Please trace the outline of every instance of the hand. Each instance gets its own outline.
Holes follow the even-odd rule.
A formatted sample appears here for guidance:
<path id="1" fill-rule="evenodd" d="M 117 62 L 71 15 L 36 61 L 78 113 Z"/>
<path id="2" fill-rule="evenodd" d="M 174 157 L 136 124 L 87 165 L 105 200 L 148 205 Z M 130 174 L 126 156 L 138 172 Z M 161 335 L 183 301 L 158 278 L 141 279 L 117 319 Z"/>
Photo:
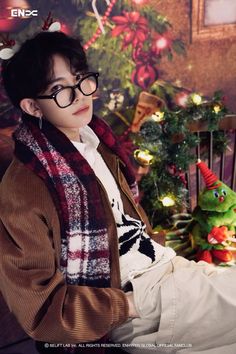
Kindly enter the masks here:
<path id="1" fill-rule="evenodd" d="M 133 292 L 127 292 L 126 295 L 128 301 L 129 307 L 129 317 L 134 318 L 140 317 L 138 313 L 137 312 L 134 302 Z"/>

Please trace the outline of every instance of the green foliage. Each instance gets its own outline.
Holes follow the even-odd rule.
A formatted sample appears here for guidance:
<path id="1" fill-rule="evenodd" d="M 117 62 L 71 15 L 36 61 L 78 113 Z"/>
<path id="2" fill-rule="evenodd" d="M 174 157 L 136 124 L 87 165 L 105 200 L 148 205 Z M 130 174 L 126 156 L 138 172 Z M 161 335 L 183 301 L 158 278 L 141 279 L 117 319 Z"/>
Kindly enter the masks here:
<path id="1" fill-rule="evenodd" d="M 110 107 L 109 103 L 111 99 L 110 94 L 118 88 L 125 99 L 125 108 L 130 109 L 134 104 L 141 89 L 136 82 L 132 81 L 132 74 L 140 64 L 144 66 L 147 64 L 152 67 L 158 72 L 162 57 L 166 56 L 169 60 L 173 60 L 173 53 L 180 55 L 184 54 L 184 43 L 179 39 L 174 39 L 170 41 L 170 45 L 165 49 L 162 50 L 159 54 L 155 55 L 151 51 L 153 40 L 153 34 L 168 35 L 172 30 L 171 25 L 166 17 L 157 12 L 150 6 L 139 7 L 135 6 L 128 0 L 118 0 L 113 7 L 108 20 L 104 26 L 105 30 L 105 34 L 101 34 L 89 47 L 87 51 L 88 60 L 91 70 L 99 71 L 100 75 L 99 80 L 99 94 L 100 100 L 105 104 L 97 106 L 96 110 L 99 115 L 105 116 L 108 121 L 112 120 L 113 112 Z M 145 17 L 147 21 L 147 37 L 145 41 L 141 43 L 130 42 L 123 50 L 125 32 L 116 37 L 111 37 L 111 31 L 117 25 L 112 20 L 113 16 L 124 16 L 124 11 L 129 12 L 134 11 L 139 12 L 141 16 Z M 83 39 L 83 44 L 87 43 L 93 36 L 98 28 L 98 24 L 92 9 L 91 3 L 85 1 L 75 0 L 74 3 L 81 10 L 73 29 L 73 32 Z M 140 59 L 138 65 L 133 52 L 140 46 L 147 57 Z M 98 13 L 103 16 L 107 8 L 106 1 L 97 3 Z M 131 31 L 136 27 L 129 23 L 127 27 Z M 124 111 L 121 113 L 126 115 Z"/>
<path id="2" fill-rule="evenodd" d="M 176 40 L 173 40 L 172 45 L 173 50 L 179 55 L 185 55 L 186 53 L 185 46 L 182 40 L 178 39 L 174 39 Z"/>
<path id="3" fill-rule="evenodd" d="M 208 128 L 216 130 L 214 138 L 215 144 L 219 147 L 217 152 L 221 153 L 225 148 L 227 143 L 227 138 L 223 132 L 218 131 L 218 124 L 220 120 L 227 111 L 218 97 L 216 102 L 214 95 L 213 100 L 197 105 L 193 103 L 190 98 L 188 105 L 184 108 L 179 108 L 173 111 L 165 107 L 163 120 L 157 122 L 151 117 L 142 124 L 140 131 L 135 137 L 135 144 L 142 150 L 148 150 L 154 157 L 150 166 L 150 171 L 141 180 L 140 185 L 143 195 L 141 203 L 147 212 L 153 226 L 166 223 L 172 214 L 188 211 L 188 195 L 186 174 L 190 164 L 196 162 L 196 157 L 195 148 L 200 141 L 197 135 L 191 131 L 191 124 L 193 120 L 193 116 L 199 115 L 201 123 L 207 122 Z M 175 201 L 173 206 L 164 206 L 162 200 L 164 196 L 168 196 Z M 220 106 L 221 111 L 213 111 L 216 103 Z M 204 138 L 200 143 L 204 143 Z"/>

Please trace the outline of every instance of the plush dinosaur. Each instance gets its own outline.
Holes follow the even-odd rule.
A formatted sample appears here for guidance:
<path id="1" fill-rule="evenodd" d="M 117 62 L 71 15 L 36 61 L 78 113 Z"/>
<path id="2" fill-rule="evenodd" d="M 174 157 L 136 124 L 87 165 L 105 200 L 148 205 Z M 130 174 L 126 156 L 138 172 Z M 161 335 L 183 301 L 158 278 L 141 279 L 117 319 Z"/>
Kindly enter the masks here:
<path id="1" fill-rule="evenodd" d="M 190 231 L 194 247 L 197 249 L 196 259 L 206 261 L 210 263 L 230 262 L 233 258 L 232 250 L 236 250 L 236 193 L 226 185 L 218 179 L 216 175 L 207 167 L 205 163 L 199 160 L 197 164 L 203 177 L 206 186 L 199 196 L 197 207 L 193 210 L 193 222 Z"/>

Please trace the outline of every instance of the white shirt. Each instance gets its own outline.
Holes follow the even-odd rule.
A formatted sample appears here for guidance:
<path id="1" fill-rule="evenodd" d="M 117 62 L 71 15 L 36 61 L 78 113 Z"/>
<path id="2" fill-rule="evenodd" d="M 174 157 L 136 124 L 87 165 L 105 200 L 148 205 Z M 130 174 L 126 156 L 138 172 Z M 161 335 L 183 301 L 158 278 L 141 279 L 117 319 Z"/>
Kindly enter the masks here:
<path id="1" fill-rule="evenodd" d="M 121 282 L 122 286 L 123 286 L 137 275 L 141 274 L 151 269 L 155 266 L 159 266 L 167 262 L 176 255 L 173 249 L 168 247 L 164 247 L 152 240 L 145 231 L 146 226 L 143 222 L 124 213 L 123 205 L 117 184 L 113 176 L 99 152 L 97 150 L 99 143 L 99 139 L 90 127 L 87 126 L 80 129 L 81 142 L 71 141 L 84 158 L 85 158 L 104 187 L 111 205 L 117 227 L 117 231 L 119 242 Z"/>

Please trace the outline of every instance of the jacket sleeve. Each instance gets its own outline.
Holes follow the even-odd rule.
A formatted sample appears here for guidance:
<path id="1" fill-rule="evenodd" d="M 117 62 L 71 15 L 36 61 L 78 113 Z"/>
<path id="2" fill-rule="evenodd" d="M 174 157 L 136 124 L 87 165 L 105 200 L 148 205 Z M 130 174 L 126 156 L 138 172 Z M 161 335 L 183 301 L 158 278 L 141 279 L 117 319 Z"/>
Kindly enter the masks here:
<path id="1" fill-rule="evenodd" d="M 1 279 L 0 288 L 9 307 L 27 334 L 36 340 L 48 342 L 75 343 L 96 341 L 105 335 L 113 328 L 127 320 L 128 316 L 128 303 L 124 292 L 115 288 L 96 288 L 83 286 L 67 285 L 62 274 L 58 268 L 57 246 L 55 240 L 55 220 L 57 216 L 54 205 L 48 192 L 42 181 L 24 166 L 18 167 L 12 163 L 0 186 L 0 275 Z"/>

